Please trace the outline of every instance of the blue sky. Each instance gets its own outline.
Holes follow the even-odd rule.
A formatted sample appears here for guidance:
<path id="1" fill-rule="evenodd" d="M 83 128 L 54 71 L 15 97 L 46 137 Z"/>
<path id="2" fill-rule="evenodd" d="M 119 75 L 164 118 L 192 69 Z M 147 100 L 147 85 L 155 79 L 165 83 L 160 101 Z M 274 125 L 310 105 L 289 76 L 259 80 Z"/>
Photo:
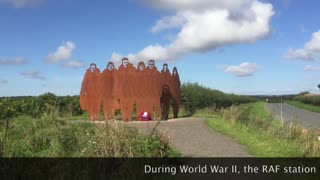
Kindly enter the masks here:
<path id="1" fill-rule="evenodd" d="M 320 83 L 320 65 L 319 61 L 320 45 L 320 23 L 316 20 L 320 15 L 319 9 L 320 2 L 316 0 L 305 1 L 281 0 L 241 0 L 237 1 L 211 0 L 196 1 L 184 0 L 171 1 L 167 0 L 121 0 L 117 1 L 85 0 L 72 1 L 68 0 L 0 0 L 0 96 L 39 95 L 49 91 L 58 95 L 74 95 L 79 94 L 83 76 L 90 63 L 95 62 L 101 71 L 105 68 L 108 61 L 112 59 L 117 65 L 123 56 L 127 56 L 135 64 L 141 60 L 155 59 L 159 70 L 164 62 L 169 63 L 169 69 L 177 66 L 182 82 L 197 82 L 205 86 L 229 93 L 242 94 L 285 94 L 298 93 L 302 91 L 319 92 L 316 86 Z"/>

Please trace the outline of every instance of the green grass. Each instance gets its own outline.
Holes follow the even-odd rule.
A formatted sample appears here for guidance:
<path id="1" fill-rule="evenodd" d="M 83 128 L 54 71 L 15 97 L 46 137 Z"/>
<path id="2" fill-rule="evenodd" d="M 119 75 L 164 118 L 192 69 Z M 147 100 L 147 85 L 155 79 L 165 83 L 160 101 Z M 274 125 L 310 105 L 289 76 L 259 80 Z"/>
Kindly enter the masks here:
<path id="1" fill-rule="evenodd" d="M 310 105 L 312 104 L 307 104 L 297 101 L 286 101 L 287 104 L 294 106 L 298 108 L 313 112 L 320 113 L 320 106 Z"/>
<path id="2" fill-rule="evenodd" d="M 219 132 L 232 138 L 245 147 L 248 153 L 256 157 L 301 157 L 302 153 L 299 149 L 298 144 L 286 141 L 280 138 L 277 138 L 258 129 L 251 129 L 244 125 L 239 123 L 233 124 L 228 123 L 220 118 L 215 118 L 206 120 L 206 124 L 214 130 Z"/>
<path id="3" fill-rule="evenodd" d="M 243 145 L 251 155 L 259 157 L 320 157 L 320 142 L 318 139 L 319 131 L 313 130 L 306 132 L 300 124 L 296 122 L 291 124 L 287 123 L 283 124 L 278 120 L 272 117 L 264 108 L 264 102 L 256 102 L 254 103 L 244 104 L 236 106 L 232 106 L 220 112 L 212 114 L 209 111 L 199 111 L 200 116 L 201 115 L 205 114 L 207 118 L 206 122 L 208 126 L 217 131 L 234 139 L 239 143 Z M 208 115 L 204 112 L 209 112 Z"/>
<path id="4" fill-rule="evenodd" d="M 7 157 L 178 157 L 182 155 L 178 150 L 169 146 L 169 141 L 167 136 L 155 130 L 151 134 L 147 136 L 140 134 L 136 128 L 124 126 L 120 124 L 116 126 L 100 125 L 98 126 L 89 122 L 81 123 L 69 123 L 68 121 L 59 119 L 53 116 L 47 116 L 37 119 L 25 116 L 23 116 L 10 120 L 9 126 L 6 126 L 5 122 L 0 121 L 0 156 Z"/>
<path id="5" fill-rule="evenodd" d="M 58 117 L 59 120 L 88 120 L 89 118 L 89 116 L 87 112 L 86 112 L 82 115 L 76 116 L 72 116 Z"/>
<path id="6" fill-rule="evenodd" d="M 264 110 L 264 107 L 265 103 L 263 102 L 256 102 L 247 104 L 250 108 L 249 111 L 250 114 L 260 119 L 266 119 L 270 117 L 270 114 Z"/>

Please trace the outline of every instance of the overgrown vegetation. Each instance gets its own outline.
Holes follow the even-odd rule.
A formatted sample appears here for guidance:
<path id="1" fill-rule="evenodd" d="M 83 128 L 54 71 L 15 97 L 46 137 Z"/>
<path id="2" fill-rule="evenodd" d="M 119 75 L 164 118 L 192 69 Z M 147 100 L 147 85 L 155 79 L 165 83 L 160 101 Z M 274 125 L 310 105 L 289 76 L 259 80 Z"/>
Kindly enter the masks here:
<path id="1" fill-rule="evenodd" d="M 308 111 L 313 112 L 320 113 L 320 106 L 316 106 L 311 104 L 307 104 L 299 101 L 286 101 L 287 104 L 294 106 L 298 108 L 307 110 Z"/>
<path id="2" fill-rule="evenodd" d="M 231 105 L 247 103 L 256 101 L 256 99 L 252 97 L 236 95 L 232 94 L 226 94 L 220 91 L 211 89 L 200 85 L 197 83 L 184 83 L 181 87 L 181 101 L 183 107 L 187 113 L 187 114 L 191 115 L 195 113 L 197 109 L 198 110 L 205 108 L 212 108 L 216 111 L 221 110 L 219 109 L 230 107 Z"/>
<path id="3" fill-rule="evenodd" d="M 21 116 L 10 121 L 8 126 L 2 121 L 0 133 L 1 156 L 8 157 L 161 157 L 180 156 L 180 154 L 169 146 L 169 142 L 165 134 L 161 134 L 156 131 L 147 136 L 140 134 L 137 129 L 118 124 L 114 126 L 102 125 L 97 125 L 89 123 L 69 123 L 66 121 L 57 119 L 55 116 L 45 116 L 35 119 L 31 117 Z"/>
<path id="4" fill-rule="evenodd" d="M 320 106 L 320 96 L 318 95 L 311 95 L 307 93 L 300 93 L 300 94 L 294 97 L 293 100 L 303 102 L 301 103 L 309 104 L 317 106 Z"/>
<path id="5" fill-rule="evenodd" d="M 25 115 L 37 118 L 41 117 L 43 115 L 52 115 L 68 117 L 81 115 L 84 113 L 81 109 L 79 103 L 79 96 L 68 96 L 60 97 L 55 95 L 51 93 L 46 93 L 36 97 L 8 97 L 0 99 L 0 118 L 1 120 L 18 116 Z"/>
<path id="6" fill-rule="evenodd" d="M 79 102 L 79 96 L 57 96 L 51 93 L 46 93 L 36 97 L 4 97 L 0 98 L 0 120 L 6 120 L 4 119 L 26 115 L 35 118 L 39 118 L 44 115 L 54 115 L 60 117 L 83 117 L 84 111 L 81 110 Z M 181 89 L 181 108 L 183 116 L 189 116 L 193 114 L 196 110 L 201 109 L 207 107 L 213 108 L 217 110 L 224 108 L 229 107 L 234 104 L 239 104 L 251 102 L 256 101 L 256 99 L 252 97 L 236 95 L 232 94 L 226 94 L 220 91 L 214 90 L 200 85 L 196 83 L 183 83 Z"/>
<path id="7" fill-rule="evenodd" d="M 288 123 L 283 125 L 278 121 L 273 119 L 272 116 L 265 112 L 263 108 L 264 103 L 260 102 L 261 103 L 252 103 L 248 105 L 232 106 L 222 111 L 218 117 L 207 120 L 208 125 L 218 131 L 230 136 L 246 146 L 248 150 L 252 155 L 260 157 L 320 157 L 320 141 L 318 140 L 319 132 L 315 130 L 306 130 L 297 123 Z"/>

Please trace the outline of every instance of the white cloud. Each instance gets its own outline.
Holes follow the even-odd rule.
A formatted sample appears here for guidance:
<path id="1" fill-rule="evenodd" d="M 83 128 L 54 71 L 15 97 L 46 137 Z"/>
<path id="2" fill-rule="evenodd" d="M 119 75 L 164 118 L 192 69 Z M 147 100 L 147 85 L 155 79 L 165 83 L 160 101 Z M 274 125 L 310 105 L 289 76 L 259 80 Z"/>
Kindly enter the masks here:
<path id="1" fill-rule="evenodd" d="M 26 78 L 37 79 L 42 80 L 46 80 L 46 77 L 44 75 L 43 76 L 41 72 L 37 71 L 25 71 L 27 72 L 23 72 L 20 74 Z"/>
<path id="2" fill-rule="evenodd" d="M 314 33 L 313 34 L 310 40 L 306 43 L 305 44 L 303 49 L 296 49 L 296 50 L 289 48 L 291 49 L 288 49 L 284 56 L 285 58 L 290 59 L 299 59 L 308 61 L 312 61 L 317 59 L 319 58 L 320 48 L 320 31 Z"/>
<path id="3" fill-rule="evenodd" d="M 26 64 L 28 63 L 27 60 L 24 59 L 20 57 L 18 57 L 14 59 L 0 59 L 0 65 L 17 65 Z"/>
<path id="4" fill-rule="evenodd" d="M 304 67 L 304 71 L 320 71 L 320 66 L 315 66 L 307 65 Z"/>
<path id="5" fill-rule="evenodd" d="M 254 42 L 269 35 L 270 31 L 270 24 L 271 18 L 274 14 L 272 5 L 268 3 L 264 3 L 257 0 L 240 0 L 236 1 L 214 0 L 204 0 L 200 1 L 186 0 L 168 1 L 170 0 L 151 0 L 145 3 L 147 3 L 155 7 L 173 11 L 175 14 L 171 16 L 166 16 L 157 21 L 155 25 L 151 29 L 152 32 L 159 32 L 163 30 L 168 30 L 174 28 L 178 28 L 178 32 L 170 43 L 166 45 L 162 45 L 156 44 L 147 46 L 137 53 L 126 55 L 134 61 L 141 60 L 146 60 L 150 59 L 167 61 L 174 60 L 191 53 L 203 53 L 217 48 L 235 44 L 250 43 Z M 123 57 L 123 55 L 118 53 L 113 53 L 112 58 L 113 61 L 118 61 L 122 58 L 114 59 L 114 57 Z"/>
<path id="6" fill-rule="evenodd" d="M 167 16 L 157 21 L 157 23 L 151 28 L 151 32 L 159 32 L 166 29 L 177 28 L 182 27 L 182 26 L 185 22 L 186 19 L 185 19 L 182 14 L 181 16 Z"/>
<path id="7" fill-rule="evenodd" d="M 22 7 L 36 5 L 41 3 L 45 0 L 0 0 L 0 3 L 5 3 L 10 4 L 16 8 L 20 8 Z"/>
<path id="8" fill-rule="evenodd" d="M 77 69 L 78 68 L 84 67 L 86 65 L 82 62 L 80 61 L 76 61 L 72 60 L 74 61 L 70 61 L 64 64 L 63 66 L 65 67 Z"/>
<path id="9" fill-rule="evenodd" d="M 256 63 L 252 63 L 244 62 L 237 66 L 229 66 L 225 68 L 225 72 L 231 73 L 238 77 L 242 77 L 251 76 L 256 72 L 258 71 L 259 67 Z"/>
<path id="10" fill-rule="evenodd" d="M 63 42 L 62 45 L 59 46 L 54 53 L 49 54 L 46 59 L 46 62 L 52 63 L 61 62 L 59 61 L 69 60 L 72 56 L 73 51 L 76 49 L 76 45 L 72 42 L 70 41 L 66 41 L 68 42 Z"/>

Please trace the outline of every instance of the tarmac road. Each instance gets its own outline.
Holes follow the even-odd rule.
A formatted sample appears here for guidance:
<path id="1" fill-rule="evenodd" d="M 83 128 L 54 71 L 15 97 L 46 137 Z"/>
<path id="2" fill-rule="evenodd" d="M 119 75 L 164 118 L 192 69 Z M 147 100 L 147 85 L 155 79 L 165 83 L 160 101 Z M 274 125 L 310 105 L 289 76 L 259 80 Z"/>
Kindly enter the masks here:
<path id="1" fill-rule="evenodd" d="M 164 133 L 169 139 L 170 144 L 181 152 L 183 157 L 252 157 L 245 149 L 245 148 L 236 142 L 232 139 L 216 132 L 207 126 L 204 121 L 205 118 L 190 117 L 186 118 L 171 119 L 166 121 L 160 121 L 156 128 L 160 133 Z M 112 126 L 117 126 L 117 124 L 122 124 L 126 126 L 132 126 L 137 128 L 142 133 L 147 135 L 151 133 L 153 129 L 158 122 L 156 121 L 143 122 L 139 121 L 126 122 L 114 120 L 112 120 L 107 123 Z M 72 123 L 78 123 L 89 122 L 84 120 L 77 120 Z M 102 124 L 101 125 L 106 123 L 103 121 L 96 121 L 92 123 Z"/>
<path id="2" fill-rule="evenodd" d="M 251 157 L 242 146 L 230 138 L 226 136 L 220 134 L 216 132 L 207 126 L 204 122 L 204 118 L 191 117 L 185 118 L 171 119 L 167 121 L 160 121 L 160 123 L 157 127 L 158 131 L 165 132 L 170 137 L 170 141 L 173 146 L 180 150 L 184 157 Z M 129 123 L 124 123 L 124 124 L 137 127 L 142 133 L 149 133 L 157 122 L 143 122 L 136 121 Z"/>
<path id="3" fill-rule="evenodd" d="M 282 115 L 284 122 L 291 121 L 296 121 L 300 122 L 303 127 L 311 129 L 315 128 L 320 130 L 320 113 L 316 113 L 307 111 L 303 109 L 300 109 L 285 103 L 283 103 L 282 110 Z M 281 104 L 279 103 L 266 103 L 265 105 L 265 109 L 269 112 L 275 117 L 279 119 L 281 119 Z"/>

